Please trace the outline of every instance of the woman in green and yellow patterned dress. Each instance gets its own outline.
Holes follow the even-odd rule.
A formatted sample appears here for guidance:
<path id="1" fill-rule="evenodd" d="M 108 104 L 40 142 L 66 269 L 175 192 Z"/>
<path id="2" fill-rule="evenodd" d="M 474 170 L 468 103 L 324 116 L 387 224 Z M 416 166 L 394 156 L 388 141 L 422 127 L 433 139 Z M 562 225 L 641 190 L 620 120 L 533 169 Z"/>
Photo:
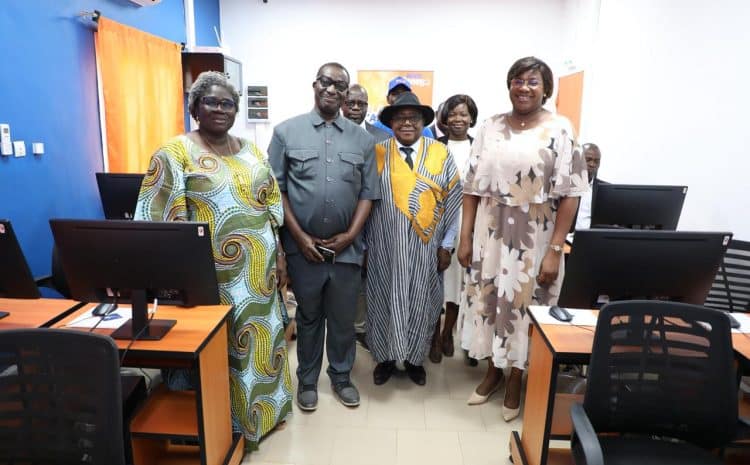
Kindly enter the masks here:
<path id="1" fill-rule="evenodd" d="M 283 211 L 279 189 L 262 152 L 252 142 L 229 135 L 238 109 L 239 95 L 222 73 L 206 72 L 198 76 L 189 93 L 189 111 L 199 124 L 199 129 L 170 140 L 154 154 L 141 188 L 135 216 L 137 220 L 164 221 L 203 221 L 210 225 L 221 303 L 235 305 L 229 321 L 229 363 L 233 429 L 244 434 L 247 450 L 256 450 L 260 439 L 291 413 L 292 386 L 288 364 L 287 348 L 283 336 L 282 305 L 276 288 L 286 282 L 286 262 L 278 238 L 278 227 L 283 223 Z M 167 386 L 175 390 L 192 388 L 194 374 L 184 370 L 169 370 L 165 375 Z"/>

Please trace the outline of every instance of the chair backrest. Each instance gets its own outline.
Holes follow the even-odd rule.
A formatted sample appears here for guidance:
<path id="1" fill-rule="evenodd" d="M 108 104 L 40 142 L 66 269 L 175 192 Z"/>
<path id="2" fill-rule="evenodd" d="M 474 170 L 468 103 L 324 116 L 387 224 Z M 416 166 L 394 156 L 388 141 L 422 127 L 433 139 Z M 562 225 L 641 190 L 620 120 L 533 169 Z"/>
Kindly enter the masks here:
<path id="1" fill-rule="evenodd" d="M 717 447 L 727 443 L 733 437 L 738 417 L 737 390 L 729 321 L 725 313 L 700 306 L 660 301 L 622 301 L 605 305 L 599 314 L 583 406 L 597 432 L 616 432 L 663 436 L 680 439 L 708 448 Z"/>
<path id="2" fill-rule="evenodd" d="M 42 329 L 0 331 L 0 464 L 12 463 L 57 464 L 92 464 L 123 465 L 124 457 L 118 351 L 113 341 L 105 336 L 68 330 Z"/>
<path id="3" fill-rule="evenodd" d="M 745 312 L 750 312 L 750 242 L 732 239 L 728 247 L 711 289 L 707 297 L 704 305 L 726 311 Z"/>

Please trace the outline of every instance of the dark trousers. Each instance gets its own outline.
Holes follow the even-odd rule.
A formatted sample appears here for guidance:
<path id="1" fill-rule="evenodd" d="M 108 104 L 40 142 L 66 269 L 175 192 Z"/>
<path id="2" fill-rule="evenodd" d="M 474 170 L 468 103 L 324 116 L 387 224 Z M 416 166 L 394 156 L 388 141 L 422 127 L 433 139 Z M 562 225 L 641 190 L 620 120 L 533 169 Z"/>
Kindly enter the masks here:
<path id="1" fill-rule="evenodd" d="M 359 265 L 346 263 L 310 263 L 301 254 L 287 255 L 288 269 L 298 306 L 296 310 L 298 367 L 297 374 L 300 385 L 317 385 L 322 365 L 324 340 L 329 364 L 327 371 L 332 383 L 348 382 L 356 353 L 354 330 L 354 323 L 357 299 L 361 286 L 361 273 Z"/>
<path id="2" fill-rule="evenodd" d="M 367 309 L 366 292 L 366 268 L 362 268 L 362 282 L 361 289 L 358 295 L 357 300 L 355 318 L 354 325 L 355 329 L 355 333 L 362 334 L 366 334 L 366 313 Z"/>

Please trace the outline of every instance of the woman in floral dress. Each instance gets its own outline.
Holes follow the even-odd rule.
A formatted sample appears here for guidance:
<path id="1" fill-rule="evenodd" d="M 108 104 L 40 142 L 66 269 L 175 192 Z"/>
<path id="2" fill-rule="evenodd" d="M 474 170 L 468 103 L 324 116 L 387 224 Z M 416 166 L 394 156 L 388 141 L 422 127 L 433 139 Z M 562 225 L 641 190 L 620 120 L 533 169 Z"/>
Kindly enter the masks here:
<path id="1" fill-rule="evenodd" d="M 464 191 L 462 228 L 458 255 L 461 265 L 471 267 L 471 271 L 465 278 L 464 304 L 466 309 L 465 324 L 471 325 L 470 338 L 461 342 L 472 358 L 489 360 L 485 378 L 469 398 L 469 404 L 481 404 L 493 393 L 503 387 L 503 369 L 509 369 L 502 415 L 507 422 L 519 415 L 520 410 L 521 380 L 527 361 L 529 319 L 527 313 L 529 304 L 552 305 L 556 303 L 563 277 L 562 246 L 577 209 L 578 199 L 588 188 L 586 167 L 569 120 L 544 110 L 543 105 L 553 92 L 553 78 L 549 67 L 538 58 L 528 57 L 517 61 L 509 70 L 506 80 L 513 111 L 491 117 L 479 129 L 472 148 Z"/>

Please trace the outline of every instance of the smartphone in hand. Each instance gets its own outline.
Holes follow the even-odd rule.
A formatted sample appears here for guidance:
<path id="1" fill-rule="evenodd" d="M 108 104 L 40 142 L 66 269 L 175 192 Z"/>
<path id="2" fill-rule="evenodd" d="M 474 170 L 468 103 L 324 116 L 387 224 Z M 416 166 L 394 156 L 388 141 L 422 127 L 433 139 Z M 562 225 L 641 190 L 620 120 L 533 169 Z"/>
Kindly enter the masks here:
<path id="1" fill-rule="evenodd" d="M 335 251 L 326 247 L 316 244 L 315 246 L 318 251 L 323 257 L 325 262 L 331 263 L 335 263 L 335 255 L 336 255 Z"/>

